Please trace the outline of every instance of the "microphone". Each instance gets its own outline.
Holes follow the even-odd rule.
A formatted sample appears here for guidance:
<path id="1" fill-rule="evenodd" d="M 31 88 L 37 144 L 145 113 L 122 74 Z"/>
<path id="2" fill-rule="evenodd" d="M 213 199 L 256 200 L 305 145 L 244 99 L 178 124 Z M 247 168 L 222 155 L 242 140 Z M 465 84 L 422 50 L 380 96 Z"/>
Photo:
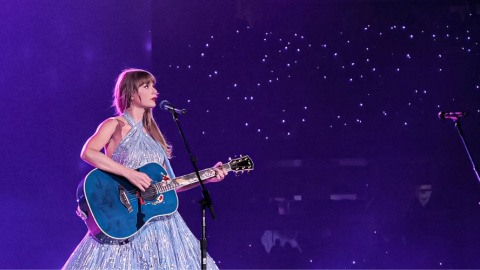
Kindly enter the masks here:
<path id="1" fill-rule="evenodd" d="M 466 116 L 469 113 L 467 112 L 452 112 L 440 111 L 438 114 L 439 119 L 448 119 L 457 120 L 462 117 Z"/>
<path id="2" fill-rule="evenodd" d="M 179 114 L 185 114 L 188 112 L 184 109 L 179 109 L 174 106 L 169 102 L 166 100 L 164 100 L 160 102 L 159 107 L 163 110 L 167 110 L 171 112 L 175 112 Z"/>

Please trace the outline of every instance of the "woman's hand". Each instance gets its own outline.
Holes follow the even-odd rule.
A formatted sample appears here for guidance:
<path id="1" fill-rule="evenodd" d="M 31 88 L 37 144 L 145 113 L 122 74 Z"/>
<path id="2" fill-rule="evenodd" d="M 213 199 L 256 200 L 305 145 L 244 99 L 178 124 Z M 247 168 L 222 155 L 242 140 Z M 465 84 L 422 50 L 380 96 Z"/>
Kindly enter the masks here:
<path id="1" fill-rule="evenodd" d="M 216 176 L 208 180 L 208 182 L 219 182 L 221 181 L 226 177 L 228 173 L 223 167 L 223 166 L 222 162 L 218 162 L 214 165 L 213 169 L 215 170 L 216 174 Z"/>
<path id="2" fill-rule="evenodd" d="M 152 181 L 152 180 L 147 174 L 131 169 L 127 171 L 124 176 L 135 186 L 143 192 L 147 188 L 151 185 Z"/>

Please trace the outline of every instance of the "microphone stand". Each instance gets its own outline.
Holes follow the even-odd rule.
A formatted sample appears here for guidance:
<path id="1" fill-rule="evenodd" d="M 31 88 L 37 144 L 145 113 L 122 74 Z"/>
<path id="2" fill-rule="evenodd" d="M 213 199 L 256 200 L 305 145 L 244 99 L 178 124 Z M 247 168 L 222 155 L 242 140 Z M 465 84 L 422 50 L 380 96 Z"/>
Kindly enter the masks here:
<path id="1" fill-rule="evenodd" d="M 471 156 L 467 143 L 464 138 L 462 128 L 461 130 L 460 120 L 458 116 L 451 120 L 453 120 L 456 128 L 465 148 L 469 158 L 472 164 L 473 168 L 474 171 L 478 181 L 480 182 L 480 177 L 477 166 L 476 166 L 472 156 Z"/>
<path id="2" fill-rule="evenodd" d="M 207 250 L 206 227 L 206 220 L 205 215 L 207 206 L 209 209 L 213 220 L 217 220 L 215 212 L 212 205 L 212 202 L 209 191 L 205 187 L 203 182 L 201 179 L 196 163 L 197 158 L 193 156 L 187 143 L 179 122 L 177 112 L 169 109 L 177 126 L 190 158 L 192 164 L 201 187 L 202 191 L 203 199 L 198 202 L 201 206 L 202 210 L 202 228 L 200 244 L 201 250 L 201 270 L 207 270 Z"/>

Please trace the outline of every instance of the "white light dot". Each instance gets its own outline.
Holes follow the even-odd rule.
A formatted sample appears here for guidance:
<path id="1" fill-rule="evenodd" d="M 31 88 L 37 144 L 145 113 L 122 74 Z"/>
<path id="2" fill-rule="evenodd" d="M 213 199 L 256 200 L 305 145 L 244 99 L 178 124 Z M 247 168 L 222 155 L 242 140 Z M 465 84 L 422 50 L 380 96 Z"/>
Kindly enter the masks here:
<path id="1" fill-rule="evenodd" d="M 285 120 L 280 121 L 283 123 L 285 123 Z"/>
<path id="2" fill-rule="evenodd" d="M 209 46 L 208 42 L 205 46 L 207 49 Z"/>
<path id="3" fill-rule="evenodd" d="M 201 57 L 204 57 L 206 55 L 203 53 L 201 53 Z"/>
<path id="4" fill-rule="evenodd" d="M 247 123 L 245 123 L 245 126 L 248 127 L 250 125 Z"/>
<path id="5" fill-rule="evenodd" d="M 232 86 L 237 87 L 237 84 L 236 83 Z"/>

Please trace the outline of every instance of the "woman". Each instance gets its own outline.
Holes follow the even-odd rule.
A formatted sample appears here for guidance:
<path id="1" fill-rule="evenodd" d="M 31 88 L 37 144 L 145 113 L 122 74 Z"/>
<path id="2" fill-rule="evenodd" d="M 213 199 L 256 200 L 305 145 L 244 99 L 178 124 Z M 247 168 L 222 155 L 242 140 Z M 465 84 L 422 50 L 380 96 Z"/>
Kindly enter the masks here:
<path id="1" fill-rule="evenodd" d="M 157 91 L 154 87 L 155 79 L 153 75 L 145 70 L 135 69 L 124 70 L 118 77 L 114 90 L 114 103 L 118 116 L 110 118 L 101 123 L 96 132 L 86 143 L 82 149 L 81 158 L 98 169 L 122 176 L 143 192 L 153 182 L 147 174 L 134 170 L 148 163 L 156 162 L 165 168 L 171 179 L 175 177 L 168 159 L 171 158 L 172 149 L 165 139 L 152 116 L 152 110 L 156 105 Z M 64 266 L 65 269 L 200 269 L 200 253 L 199 242 L 191 232 L 179 214 L 176 212 L 170 215 L 158 217 L 146 224 L 134 237 L 130 242 L 122 245 L 116 244 L 102 244 L 98 242 L 88 233 L 79 244 Z M 223 180 L 227 173 L 220 162 L 214 166 L 216 177 L 205 182 L 217 182 Z M 213 260 L 208 256 L 207 265 L 209 269 L 218 269 Z M 189 186 L 178 191 L 182 191 L 193 187 Z M 104 147 L 104 153 L 100 152 Z"/>

